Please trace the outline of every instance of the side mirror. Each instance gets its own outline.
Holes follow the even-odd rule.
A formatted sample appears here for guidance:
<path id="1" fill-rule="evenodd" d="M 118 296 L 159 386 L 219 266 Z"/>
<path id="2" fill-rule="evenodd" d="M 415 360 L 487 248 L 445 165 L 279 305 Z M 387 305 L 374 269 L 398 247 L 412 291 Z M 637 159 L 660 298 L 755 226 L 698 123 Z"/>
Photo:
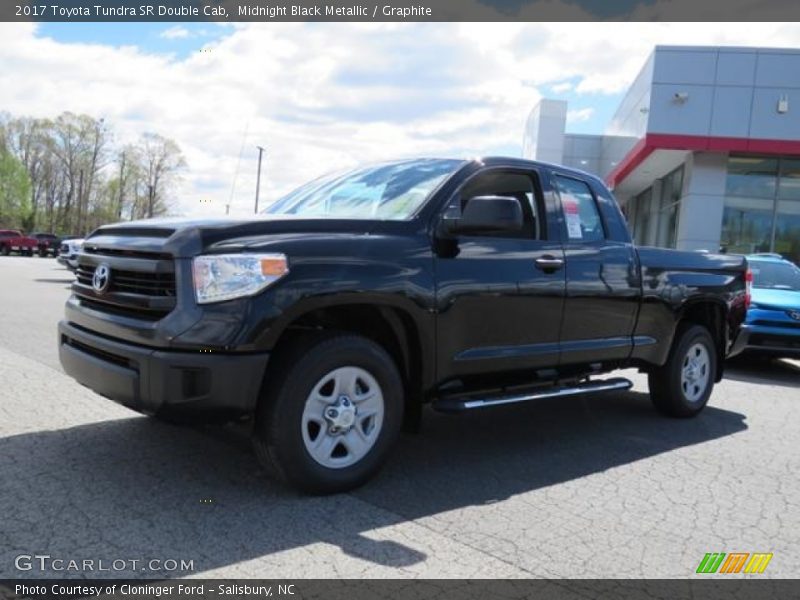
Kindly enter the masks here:
<path id="1" fill-rule="evenodd" d="M 518 232 L 523 228 L 523 213 L 519 202 L 515 197 L 501 196 L 477 196 L 469 199 L 460 217 L 456 218 L 445 216 L 441 223 L 444 234 L 484 234 Z"/>

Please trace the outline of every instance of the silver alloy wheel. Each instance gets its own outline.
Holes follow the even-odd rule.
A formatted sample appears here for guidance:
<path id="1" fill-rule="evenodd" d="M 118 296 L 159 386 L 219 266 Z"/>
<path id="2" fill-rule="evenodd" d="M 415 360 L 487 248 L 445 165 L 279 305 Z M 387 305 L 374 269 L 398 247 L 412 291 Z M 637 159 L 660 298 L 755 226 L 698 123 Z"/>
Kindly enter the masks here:
<path id="1" fill-rule="evenodd" d="M 347 366 L 330 371 L 318 381 L 307 398 L 302 417 L 302 434 L 306 449 L 312 458 L 322 466 L 335 469 L 345 468 L 358 462 L 366 456 L 374 445 L 382 428 L 384 416 L 384 397 L 380 386 L 375 378 L 367 371 L 359 367 Z"/>
<path id="2" fill-rule="evenodd" d="M 686 400 L 693 403 L 699 401 L 707 389 L 710 377 L 710 357 L 706 346 L 700 343 L 696 343 L 690 347 L 685 356 L 682 364 L 681 375 L 681 387 Z"/>

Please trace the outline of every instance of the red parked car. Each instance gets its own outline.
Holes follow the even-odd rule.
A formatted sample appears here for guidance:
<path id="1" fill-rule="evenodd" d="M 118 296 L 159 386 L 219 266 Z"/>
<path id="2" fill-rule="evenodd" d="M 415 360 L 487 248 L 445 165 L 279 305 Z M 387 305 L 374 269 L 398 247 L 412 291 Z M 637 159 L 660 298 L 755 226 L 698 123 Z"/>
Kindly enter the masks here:
<path id="1" fill-rule="evenodd" d="M 18 253 L 22 255 L 32 256 L 34 252 L 38 250 L 39 243 L 37 239 L 23 235 L 19 230 L 2 229 L 0 232 L 0 254 L 6 256 L 14 252 Z"/>

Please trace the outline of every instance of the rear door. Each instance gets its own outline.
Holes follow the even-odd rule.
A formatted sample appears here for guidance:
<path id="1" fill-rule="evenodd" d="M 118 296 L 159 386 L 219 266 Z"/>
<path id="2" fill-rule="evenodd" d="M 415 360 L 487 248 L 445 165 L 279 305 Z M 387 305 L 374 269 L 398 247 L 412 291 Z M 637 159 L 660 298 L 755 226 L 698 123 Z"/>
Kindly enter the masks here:
<path id="1" fill-rule="evenodd" d="M 571 174 L 555 172 L 552 176 L 552 185 L 560 201 L 566 268 L 566 294 L 561 332 L 561 364 L 565 365 L 627 358 L 632 350 L 632 336 L 640 299 L 640 280 L 633 246 L 627 233 L 623 237 L 611 217 L 622 218 L 615 207 L 603 207 L 602 203 L 614 202 L 612 198 L 598 196 L 596 187 L 586 180 Z"/>
<path id="2" fill-rule="evenodd" d="M 521 232 L 501 236 L 479 235 L 462 235 L 438 247 L 434 258 L 437 283 L 437 361 L 440 380 L 527 370 L 539 367 L 554 367 L 558 361 L 558 345 L 565 287 L 562 247 L 557 226 L 549 227 L 556 210 L 552 196 L 543 195 L 539 171 L 530 169 L 492 167 L 481 170 L 466 181 L 449 200 L 443 212 L 462 210 L 472 197 L 490 195 L 517 197 L 521 205 L 526 225 Z"/>

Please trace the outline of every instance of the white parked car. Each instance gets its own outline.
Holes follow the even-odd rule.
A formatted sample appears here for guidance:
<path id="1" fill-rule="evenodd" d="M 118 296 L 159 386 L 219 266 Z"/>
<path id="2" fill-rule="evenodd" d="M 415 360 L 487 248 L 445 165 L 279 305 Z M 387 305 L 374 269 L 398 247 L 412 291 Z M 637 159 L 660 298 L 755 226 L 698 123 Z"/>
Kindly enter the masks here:
<path id="1" fill-rule="evenodd" d="M 58 262 L 65 266 L 73 272 L 77 269 L 77 258 L 78 254 L 81 250 L 84 240 L 83 238 L 76 238 L 63 241 L 59 251 Z"/>

